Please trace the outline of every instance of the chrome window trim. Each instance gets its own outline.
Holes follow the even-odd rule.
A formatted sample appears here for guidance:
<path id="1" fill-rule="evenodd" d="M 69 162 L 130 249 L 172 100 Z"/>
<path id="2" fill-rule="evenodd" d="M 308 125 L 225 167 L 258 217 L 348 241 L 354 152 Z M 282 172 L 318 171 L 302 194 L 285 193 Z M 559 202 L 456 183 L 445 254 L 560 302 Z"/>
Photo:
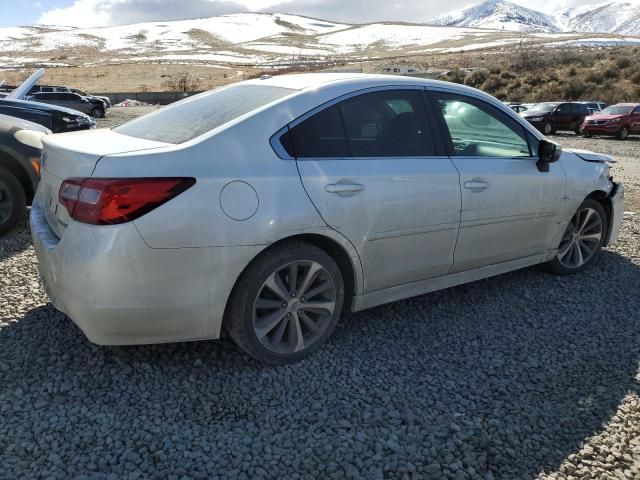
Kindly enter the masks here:
<path id="1" fill-rule="evenodd" d="M 410 90 L 425 91 L 426 85 L 409 85 L 388 85 L 365 88 L 348 93 L 317 106 L 293 120 L 272 135 L 269 142 L 272 148 L 278 157 L 284 160 L 313 161 L 328 160 L 356 160 L 377 159 L 400 158 L 443 158 L 434 156 L 414 156 L 392 157 L 313 157 L 298 158 L 290 156 L 286 151 L 280 141 L 281 136 L 289 129 L 293 128 L 307 119 L 323 110 L 331 107 L 342 101 L 365 94 L 379 91 L 400 90 Z"/>

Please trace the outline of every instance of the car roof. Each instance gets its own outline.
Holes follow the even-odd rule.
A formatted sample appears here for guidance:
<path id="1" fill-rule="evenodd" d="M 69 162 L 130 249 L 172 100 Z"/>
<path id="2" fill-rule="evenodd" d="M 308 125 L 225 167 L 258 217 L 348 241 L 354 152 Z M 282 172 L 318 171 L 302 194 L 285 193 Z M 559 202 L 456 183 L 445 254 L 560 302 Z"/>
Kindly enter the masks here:
<path id="1" fill-rule="evenodd" d="M 0 98 L 0 105 L 10 106 L 49 112 L 54 112 L 56 111 L 77 116 L 88 116 L 81 112 L 64 107 L 25 100 L 17 100 Z"/>
<path id="2" fill-rule="evenodd" d="M 640 103 L 619 103 L 611 106 L 622 106 L 633 107 L 640 106 Z"/>
<path id="3" fill-rule="evenodd" d="M 334 84 L 351 85 L 355 88 L 362 86 L 385 85 L 398 85 L 407 84 L 414 85 L 419 84 L 427 86 L 434 86 L 443 85 L 452 86 L 454 85 L 462 90 L 469 88 L 462 85 L 436 80 L 407 76 L 355 73 L 306 73 L 302 74 L 292 74 L 273 76 L 268 76 L 242 82 L 246 84 L 264 85 L 276 87 L 287 88 L 295 90 L 305 90 L 314 89 Z"/>

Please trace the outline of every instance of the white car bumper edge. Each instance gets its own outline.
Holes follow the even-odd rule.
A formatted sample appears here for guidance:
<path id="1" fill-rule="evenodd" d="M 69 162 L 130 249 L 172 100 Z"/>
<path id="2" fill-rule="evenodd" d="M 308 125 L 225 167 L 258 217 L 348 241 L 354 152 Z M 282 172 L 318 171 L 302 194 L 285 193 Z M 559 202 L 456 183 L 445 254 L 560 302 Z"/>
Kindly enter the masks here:
<path id="1" fill-rule="evenodd" d="M 623 220 L 624 212 L 624 185 L 620 182 L 615 182 L 610 198 L 612 207 L 612 213 L 610 233 L 606 245 L 613 244 L 618 239 L 621 225 Z"/>

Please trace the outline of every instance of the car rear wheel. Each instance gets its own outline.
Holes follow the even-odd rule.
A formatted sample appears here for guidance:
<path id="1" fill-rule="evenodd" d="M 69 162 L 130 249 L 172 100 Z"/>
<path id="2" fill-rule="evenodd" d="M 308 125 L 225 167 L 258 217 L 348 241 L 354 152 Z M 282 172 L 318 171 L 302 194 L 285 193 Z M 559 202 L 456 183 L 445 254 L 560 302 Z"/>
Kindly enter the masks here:
<path id="1" fill-rule="evenodd" d="M 10 231 L 21 221 L 24 215 L 26 206 L 26 198 L 25 193 L 20 182 L 15 175 L 5 168 L 0 167 L 0 235 L 4 234 Z"/>
<path id="2" fill-rule="evenodd" d="M 628 127 L 624 126 L 622 127 L 621 127 L 617 134 L 617 138 L 623 140 L 625 140 L 628 136 L 629 132 Z"/>
<path id="3" fill-rule="evenodd" d="M 259 361 L 271 364 L 285 364 L 302 360 L 320 348 L 334 330 L 342 311 L 344 300 L 344 284 L 340 270 L 333 259 L 321 249 L 303 242 L 288 242 L 269 250 L 255 260 L 242 275 L 232 293 L 225 320 L 226 325 L 232 338 L 244 351 Z"/>
<path id="4" fill-rule="evenodd" d="M 569 223 L 558 248 L 557 256 L 547 265 L 554 273 L 562 275 L 576 273 L 583 270 L 594 261 L 605 242 L 606 233 L 608 228 L 608 221 L 606 212 L 600 203 L 592 199 L 587 199 L 580 206 Z"/>
<path id="5" fill-rule="evenodd" d="M 93 109 L 91 115 L 95 118 L 104 118 L 105 114 L 105 110 L 103 108 L 97 107 Z"/>

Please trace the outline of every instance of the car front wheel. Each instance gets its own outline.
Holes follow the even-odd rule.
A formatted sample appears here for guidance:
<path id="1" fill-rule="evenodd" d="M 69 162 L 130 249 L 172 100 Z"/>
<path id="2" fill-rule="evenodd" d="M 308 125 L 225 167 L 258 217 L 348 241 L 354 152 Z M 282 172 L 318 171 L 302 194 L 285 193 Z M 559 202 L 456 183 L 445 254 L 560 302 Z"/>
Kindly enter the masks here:
<path id="1" fill-rule="evenodd" d="M 580 206 L 569 223 L 558 248 L 557 255 L 548 265 L 552 272 L 562 275 L 571 274 L 581 271 L 594 261 L 605 242 L 606 233 L 608 228 L 608 221 L 606 212 L 600 203 L 592 199 L 587 199 Z"/>
<path id="2" fill-rule="evenodd" d="M 628 127 L 624 126 L 618 131 L 617 137 L 618 139 L 625 140 L 628 136 L 629 132 Z"/>
<path id="3" fill-rule="evenodd" d="M 24 214 L 26 206 L 26 202 L 25 193 L 21 184 L 14 174 L 4 168 L 0 167 L 0 235 L 8 232 L 14 228 L 21 220 Z"/>
<path id="4" fill-rule="evenodd" d="M 553 133 L 553 127 L 551 123 L 550 122 L 546 122 L 543 127 L 543 132 L 545 135 L 549 135 Z"/>
<path id="5" fill-rule="evenodd" d="M 105 114 L 105 113 L 104 109 L 97 107 L 93 109 L 91 115 L 95 118 L 104 118 Z"/>
<path id="6" fill-rule="evenodd" d="M 232 294 L 226 315 L 225 322 L 231 336 L 244 351 L 259 361 L 271 364 L 285 364 L 302 360 L 320 348 L 334 330 L 342 311 L 344 300 L 344 284 L 340 270 L 333 259 L 324 251 L 313 245 L 296 241 L 279 245 L 269 250 L 256 259 L 241 276 Z"/>

